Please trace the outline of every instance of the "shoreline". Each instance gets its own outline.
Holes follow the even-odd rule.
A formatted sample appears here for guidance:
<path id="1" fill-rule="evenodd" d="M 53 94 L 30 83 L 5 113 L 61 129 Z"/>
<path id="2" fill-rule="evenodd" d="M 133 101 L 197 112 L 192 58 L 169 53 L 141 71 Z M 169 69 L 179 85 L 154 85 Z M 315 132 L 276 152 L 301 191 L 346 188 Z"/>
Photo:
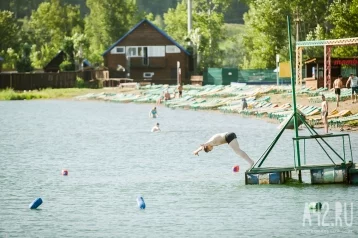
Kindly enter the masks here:
<path id="1" fill-rule="evenodd" d="M 236 114 L 242 117 L 252 118 L 265 121 L 269 123 L 278 125 L 281 123 L 279 120 L 271 118 L 266 115 L 257 117 L 257 113 L 263 108 L 255 107 L 254 103 L 258 102 L 263 98 L 269 98 L 262 100 L 278 107 L 284 104 L 292 104 L 292 97 L 287 92 L 287 86 L 281 86 L 279 91 L 276 87 L 270 86 L 266 86 L 266 88 L 275 88 L 277 92 L 258 92 L 263 86 L 253 86 L 248 88 L 255 91 L 254 96 L 255 100 L 250 103 L 248 111 L 244 114 L 241 110 L 225 111 L 221 110 L 224 105 L 216 107 L 200 108 L 191 108 L 193 105 L 181 106 L 183 99 L 194 90 L 198 90 L 203 95 L 193 94 L 193 97 L 199 101 L 222 100 L 227 101 L 226 105 L 228 105 L 234 101 L 233 108 L 239 108 L 237 102 L 239 100 L 240 94 L 237 95 L 225 94 L 225 90 L 236 87 L 225 86 L 221 86 L 221 90 L 216 90 L 218 97 L 211 93 L 203 94 L 208 87 L 214 87 L 216 86 L 200 87 L 188 85 L 184 87 L 182 100 L 178 98 L 175 92 L 175 86 L 161 85 L 156 85 L 156 87 L 143 87 L 139 89 L 133 88 L 103 88 L 99 89 L 81 88 L 50 89 L 27 91 L 22 92 L 9 89 L 5 90 L 0 90 L 0 101 L 13 100 L 55 99 L 65 100 L 66 99 L 89 100 L 96 100 L 111 101 L 125 103 L 131 102 L 161 106 L 176 108 L 181 108 L 187 110 L 203 110 L 213 112 Z M 349 111 L 352 115 L 358 114 L 358 108 L 356 104 L 352 104 L 351 100 L 346 98 L 344 101 L 340 102 L 340 107 L 336 109 L 336 102 L 327 100 L 329 107 L 329 112 L 340 111 Z M 358 132 L 358 120 L 353 120 L 352 122 L 346 123 L 343 126 L 329 127 L 329 131 L 340 132 Z M 320 101 L 313 101 L 311 95 L 300 94 L 296 96 L 297 105 L 308 105 L 318 108 L 320 107 Z M 173 98 L 158 105 L 157 101 L 163 90 L 169 90 Z M 312 127 L 319 129 L 323 128 L 319 114 L 315 114 L 307 117 L 307 121 L 314 119 L 316 124 Z M 242 98 L 250 98 L 250 92 L 245 95 L 241 95 Z M 129 98 L 115 100 L 120 95 Z M 152 99 L 144 100 L 148 95 L 152 95 Z M 330 91 L 325 91 L 324 94 L 328 94 L 333 93 Z M 228 99 L 232 98 L 230 103 Z"/>
<path id="2" fill-rule="evenodd" d="M 90 99 L 84 95 L 75 98 L 82 100 L 100 100 L 123 103 L 133 102 L 138 103 L 169 107 L 174 109 L 179 108 L 187 110 L 203 110 L 213 112 L 237 114 L 242 117 L 253 118 L 266 121 L 266 122 L 279 125 L 281 121 L 264 116 L 258 116 L 255 114 L 243 114 L 238 108 L 229 112 L 221 110 L 227 105 L 231 105 L 229 107 L 237 108 L 237 102 L 241 96 L 236 96 L 229 92 L 224 93 L 226 90 L 236 88 L 229 86 L 217 86 L 219 90 L 213 90 L 217 94 L 213 94 L 210 90 L 205 94 L 206 88 L 215 88 L 216 86 L 210 85 L 202 87 L 197 87 L 189 85 L 184 87 L 183 98 L 174 97 L 175 93 L 175 86 L 156 85 L 154 89 L 149 86 L 141 89 L 129 89 L 124 94 L 122 90 L 121 94 L 105 95 L 113 93 L 113 89 L 102 90 L 102 95 L 97 97 L 95 94 Z M 277 87 L 270 87 L 277 91 L 273 93 L 266 89 L 267 92 L 258 92 L 263 86 L 254 86 L 248 88 L 254 92 L 255 98 L 252 104 L 259 102 L 264 98 L 263 103 L 268 97 L 267 104 L 277 105 L 271 109 L 277 108 L 282 104 L 292 103 L 292 99 L 291 95 L 287 95 L 287 87 L 278 86 L 280 90 L 274 89 Z M 358 110 L 350 100 L 341 101 L 339 109 L 335 108 L 335 102 L 328 101 L 329 107 L 329 112 L 334 113 L 334 111 L 350 111 L 345 115 L 358 114 Z M 329 127 L 329 131 L 340 132 L 344 131 L 349 132 L 354 132 L 358 131 L 358 119 L 341 126 Z M 301 94 L 297 96 L 297 105 L 308 105 L 316 108 L 320 108 L 320 102 L 310 102 L 312 96 Z M 323 128 L 320 117 L 320 113 L 318 110 L 317 113 L 307 117 L 307 121 L 316 120 L 313 128 L 318 129 Z M 157 101 L 160 97 L 162 92 L 168 90 L 173 95 L 172 99 L 158 104 Z M 262 108 L 253 106 L 248 111 L 258 112 Z M 213 107 L 211 101 L 223 101 Z M 247 92 L 244 97 L 249 98 L 253 92 Z M 202 107 L 196 106 L 202 102 L 207 105 Z M 330 115 L 332 119 L 338 118 L 335 114 Z M 323 92 L 326 94 L 332 93 L 332 90 Z M 186 99 L 186 97 L 195 99 L 192 101 Z M 283 92 L 276 92 L 281 90 Z M 266 88 L 270 88 L 268 85 Z"/>

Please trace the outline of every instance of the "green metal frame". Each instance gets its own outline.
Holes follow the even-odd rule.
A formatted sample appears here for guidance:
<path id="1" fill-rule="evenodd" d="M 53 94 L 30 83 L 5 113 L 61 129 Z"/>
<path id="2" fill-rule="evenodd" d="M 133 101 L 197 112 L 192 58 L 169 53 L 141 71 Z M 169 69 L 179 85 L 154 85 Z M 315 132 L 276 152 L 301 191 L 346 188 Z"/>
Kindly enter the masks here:
<path id="1" fill-rule="evenodd" d="M 292 48 L 291 33 L 290 18 L 291 17 L 287 16 L 288 34 L 289 46 L 289 50 L 291 69 L 291 78 L 292 94 L 293 112 L 285 124 L 268 147 L 254 165 L 248 172 L 252 172 L 259 171 L 264 162 L 283 133 L 287 126 L 291 122 L 292 118 L 294 123 L 295 137 L 293 138 L 294 156 L 294 169 L 299 171 L 299 181 L 302 182 L 301 170 L 306 168 L 306 146 L 305 141 L 308 139 L 315 139 L 319 145 L 323 150 L 334 165 L 337 166 L 336 164 L 318 139 L 319 139 L 342 160 L 345 165 L 346 163 L 346 159 L 344 137 L 348 136 L 352 162 L 353 162 L 353 158 L 351 146 L 350 137 L 348 134 L 328 135 L 320 135 L 307 123 L 305 119 L 297 109 L 296 102 L 295 81 L 293 69 Z M 323 139 L 329 137 L 343 137 L 343 158 Z M 312 136 L 299 136 L 298 129 L 298 120 L 301 120 L 308 129 Z M 301 166 L 300 147 L 299 141 L 304 140 L 304 162 L 305 166 Z"/>

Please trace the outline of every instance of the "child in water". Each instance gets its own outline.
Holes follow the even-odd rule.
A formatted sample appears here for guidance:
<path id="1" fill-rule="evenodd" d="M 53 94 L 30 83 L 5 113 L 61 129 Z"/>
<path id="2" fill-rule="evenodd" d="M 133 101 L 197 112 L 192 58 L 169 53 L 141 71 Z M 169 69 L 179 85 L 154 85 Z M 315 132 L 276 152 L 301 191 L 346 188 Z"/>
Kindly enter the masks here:
<path id="1" fill-rule="evenodd" d="M 156 107 L 155 107 L 150 111 L 149 116 L 149 117 L 154 118 L 156 118 L 158 115 Z"/>
<path id="2" fill-rule="evenodd" d="M 159 123 L 158 123 L 152 128 L 151 132 L 154 132 L 161 131 L 159 127 Z"/>

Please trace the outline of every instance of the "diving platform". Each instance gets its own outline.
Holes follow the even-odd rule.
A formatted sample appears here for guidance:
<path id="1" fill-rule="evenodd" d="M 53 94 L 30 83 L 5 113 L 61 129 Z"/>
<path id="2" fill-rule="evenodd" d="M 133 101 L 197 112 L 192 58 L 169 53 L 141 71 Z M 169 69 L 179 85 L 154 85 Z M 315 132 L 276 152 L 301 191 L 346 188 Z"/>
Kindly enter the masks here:
<path id="1" fill-rule="evenodd" d="M 306 165 L 298 167 L 273 167 L 255 168 L 245 172 L 245 182 L 247 185 L 264 184 L 283 184 L 293 179 L 292 172 L 305 171 L 309 171 L 310 175 L 311 184 L 358 184 L 358 165 L 357 165 L 350 162 L 346 164 L 344 163 L 337 165 L 329 164 Z"/>
<path id="2" fill-rule="evenodd" d="M 293 175 L 297 175 L 297 181 L 302 183 L 302 171 L 307 172 L 310 176 L 310 184 L 351 184 L 358 185 L 358 164 L 353 164 L 353 158 L 351 142 L 349 134 L 319 134 L 306 122 L 304 114 L 297 109 L 296 104 L 295 81 L 293 68 L 291 36 L 290 29 L 290 20 L 288 15 L 287 19 L 291 69 L 291 77 L 293 113 L 283 122 L 283 126 L 278 133 L 275 138 L 261 156 L 256 162 L 251 169 L 245 172 L 245 184 L 249 185 L 270 184 L 282 184 L 294 180 Z M 285 130 L 290 128 L 293 123 L 294 135 L 292 139 L 293 145 L 293 157 L 292 166 L 263 167 L 263 164 L 266 160 L 279 139 Z M 310 143 L 311 146 L 314 142 L 318 145 L 318 149 L 311 150 L 310 156 L 318 156 L 322 159 L 326 159 L 331 162 L 327 164 L 309 164 L 305 161 L 307 156 L 306 149 L 306 143 Z M 299 135 L 298 128 L 301 124 L 307 128 L 309 135 Z M 333 146 L 328 143 L 332 137 L 335 140 L 342 139 L 342 144 Z M 317 155 L 312 155 L 318 151 L 324 152 Z M 301 153 L 303 153 L 303 161 L 301 161 Z M 301 150 L 303 143 L 303 152 Z"/>

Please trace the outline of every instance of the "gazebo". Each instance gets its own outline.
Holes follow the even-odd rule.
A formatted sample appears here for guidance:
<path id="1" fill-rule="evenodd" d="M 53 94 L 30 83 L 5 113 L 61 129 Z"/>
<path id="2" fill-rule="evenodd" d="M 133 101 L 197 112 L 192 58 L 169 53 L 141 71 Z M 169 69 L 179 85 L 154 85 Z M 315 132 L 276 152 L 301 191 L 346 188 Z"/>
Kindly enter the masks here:
<path id="1" fill-rule="evenodd" d="M 302 52 L 304 47 L 317 46 L 324 46 L 323 71 L 323 78 L 324 82 L 323 86 L 331 88 L 332 83 L 331 82 L 331 74 L 332 66 L 331 51 L 333 46 L 339 46 L 358 45 L 358 37 L 353 38 L 349 38 L 337 39 L 328 40 L 306 41 L 297 41 L 296 44 L 296 83 L 302 85 Z"/>

